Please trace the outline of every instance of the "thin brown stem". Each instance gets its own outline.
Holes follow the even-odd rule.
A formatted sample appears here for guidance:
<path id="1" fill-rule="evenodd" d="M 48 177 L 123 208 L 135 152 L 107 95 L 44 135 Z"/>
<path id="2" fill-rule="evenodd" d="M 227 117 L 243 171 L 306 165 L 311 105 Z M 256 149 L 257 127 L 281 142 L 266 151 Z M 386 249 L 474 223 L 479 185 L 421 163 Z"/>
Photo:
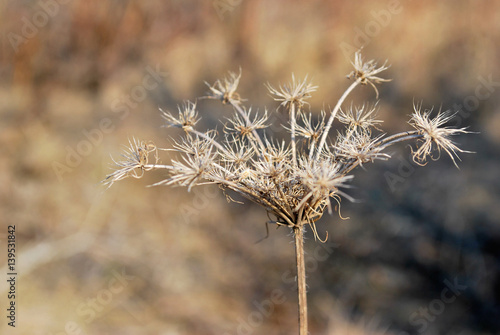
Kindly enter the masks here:
<path id="1" fill-rule="evenodd" d="M 296 255 L 297 276 L 298 298 L 298 313 L 299 331 L 299 335 L 308 335 L 307 304 L 307 298 L 306 275 L 305 269 L 304 248 L 304 229 L 303 225 L 300 221 L 298 225 L 294 226 L 295 245 Z"/>

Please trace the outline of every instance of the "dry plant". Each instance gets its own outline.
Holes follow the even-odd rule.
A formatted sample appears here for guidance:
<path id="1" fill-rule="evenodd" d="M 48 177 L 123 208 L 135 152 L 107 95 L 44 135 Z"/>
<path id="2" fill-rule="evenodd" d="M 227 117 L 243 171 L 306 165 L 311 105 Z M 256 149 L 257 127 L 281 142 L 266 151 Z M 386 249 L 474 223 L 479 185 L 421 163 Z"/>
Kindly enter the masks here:
<path id="1" fill-rule="evenodd" d="M 366 104 L 357 107 L 341 108 L 350 93 L 359 85 L 371 85 L 379 97 L 376 85 L 389 80 L 378 76 L 389 67 L 385 65 L 379 66 L 373 60 L 365 62 L 358 51 L 352 63 L 354 69 L 347 77 L 353 81 L 329 113 L 322 111 L 318 120 L 313 121 L 312 114 L 304 110 L 311 95 L 317 89 L 306 78 L 301 82 L 293 76 L 291 83 L 278 87 L 266 85 L 272 96 L 289 115 L 289 122 L 284 126 L 290 134 L 290 142 L 273 140 L 265 130 L 269 125 L 269 114 L 265 111 L 260 113 L 244 106 L 243 100 L 237 91 L 241 73 L 230 73 L 229 76 L 210 85 L 208 95 L 202 98 L 216 99 L 231 106 L 235 114 L 225 122 L 222 136 L 215 130 L 202 131 L 195 128 L 200 119 L 196 102 L 187 102 L 179 107 L 176 115 L 168 111 L 161 111 L 168 126 L 184 129 L 185 136 L 173 143 L 173 150 L 179 153 L 180 157 L 172 160 L 169 165 L 160 164 L 158 150 L 155 143 L 133 139 L 120 161 L 115 161 L 117 169 L 106 178 L 105 183 L 109 186 L 115 182 L 129 177 L 140 178 L 147 171 L 160 169 L 168 171 L 168 177 L 153 185 L 173 185 L 186 186 L 190 191 L 193 186 L 205 184 L 217 184 L 224 192 L 231 190 L 265 208 L 273 224 L 289 227 L 293 232 L 295 241 L 299 314 L 299 335 L 307 335 L 307 307 L 305 266 L 303 245 L 305 229 L 308 225 L 319 241 L 315 223 L 327 212 L 331 214 L 340 202 L 342 197 L 351 198 L 341 190 L 352 178 L 351 171 L 358 166 L 381 159 L 391 158 L 385 151 L 391 145 L 408 140 L 415 141 L 417 149 L 412 149 L 413 159 L 417 164 L 426 165 L 426 158 L 437 159 L 442 151 L 446 152 L 456 165 L 457 152 L 468 152 L 458 148 L 450 138 L 454 135 L 467 132 L 465 128 L 455 129 L 444 126 L 455 115 L 448 112 L 438 112 L 432 117 L 432 110 L 422 110 L 422 105 L 413 105 L 414 111 L 409 123 L 414 129 L 387 137 L 379 128 L 381 121 L 376 119 L 376 104 L 372 107 Z M 332 125 L 336 119 L 346 127 L 333 138 L 329 137 Z"/>

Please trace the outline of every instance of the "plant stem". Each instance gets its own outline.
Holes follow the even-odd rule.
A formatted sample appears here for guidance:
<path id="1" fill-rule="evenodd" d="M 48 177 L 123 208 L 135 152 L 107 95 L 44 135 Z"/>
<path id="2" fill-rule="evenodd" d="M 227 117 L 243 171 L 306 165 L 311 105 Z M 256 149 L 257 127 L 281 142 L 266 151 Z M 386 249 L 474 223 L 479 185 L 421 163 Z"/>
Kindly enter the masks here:
<path id="1" fill-rule="evenodd" d="M 324 130 L 319 144 L 317 150 L 316 156 L 316 160 L 318 160 L 321 154 L 321 151 L 324 145 L 330 129 L 338 111 L 344 101 L 350 93 L 360 82 L 360 78 L 357 78 L 347 89 L 340 98 L 332 111 L 329 119 L 326 125 Z"/>
<path id="2" fill-rule="evenodd" d="M 294 227 L 295 245 L 296 254 L 297 276 L 298 298 L 298 311 L 299 331 L 299 335 L 308 335 L 307 305 L 306 276 L 305 270 L 304 249 L 304 232 L 303 225 L 299 224 Z"/>
<path id="3" fill-rule="evenodd" d="M 377 140 L 376 144 L 380 149 L 384 149 L 388 146 L 398 142 L 401 142 L 405 140 L 417 138 L 421 138 L 423 136 L 416 130 L 412 130 L 414 131 L 408 131 L 392 135 L 388 137 L 382 138 L 378 141 Z"/>
<path id="4" fill-rule="evenodd" d="M 295 103 L 293 102 L 291 103 L 290 104 L 290 111 L 291 131 L 291 136 L 292 154 L 293 168 L 297 167 L 296 149 L 295 128 L 296 124 L 295 109 Z"/>

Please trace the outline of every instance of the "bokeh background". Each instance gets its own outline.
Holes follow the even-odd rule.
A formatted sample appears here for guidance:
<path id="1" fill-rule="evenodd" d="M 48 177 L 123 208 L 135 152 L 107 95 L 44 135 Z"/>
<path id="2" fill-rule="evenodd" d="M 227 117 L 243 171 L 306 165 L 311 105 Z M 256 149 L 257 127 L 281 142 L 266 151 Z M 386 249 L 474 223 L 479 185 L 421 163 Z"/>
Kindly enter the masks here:
<path id="1" fill-rule="evenodd" d="M 388 134 L 406 130 L 413 103 L 422 101 L 424 106 L 460 111 L 453 123 L 476 133 L 455 137 L 460 147 L 477 153 L 463 154 L 457 170 L 447 156 L 422 168 L 410 162 L 408 145 L 392 148 L 393 159 L 357 169 L 349 194 L 359 201 L 342 203 L 341 215 L 325 216 L 319 224 L 320 234 L 330 233 L 325 245 L 310 236 L 307 242 L 310 334 L 497 334 L 500 330 L 500 170 L 500 2 L 463 0 L 433 1 L 253 1 L 241 0 L 179 1 L 57 0 L 15 1 L 0 1 L 1 60 L 0 65 L 0 167 L 1 277 L 5 276 L 7 225 L 16 225 L 18 269 L 17 328 L 6 325 L 7 289 L 5 280 L 0 280 L 1 334 L 295 334 L 297 327 L 293 239 L 287 229 L 270 227 L 270 237 L 255 243 L 266 236 L 266 213 L 250 203 L 229 203 L 212 185 L 189 192 L 182 188 L 145 187 L 165 176 L 153 173 L 140 180 L 125 180 L 106 190 L 99 182 L 110 172 L 111 154 L 116 158 L 130 137 L 148 139 L 168 148 L 176 131 L 163 128 L 158 108 L 173 109 L 184 100 L 203 96 L 207 89 L 203 81 L 212 82 L 242 67 L 240 93 L 249 105 L 274 111 L 276 105 L 262 84 L 278 84 L 308 74 L 319 88 L 310 101 L 313 114 L 334 105 L 347 86 L 352 52 L 362 46 L 365 57 L 392 64 L 385 76 L 394 80 L 380 86 L 379 115 Z M 199 101 L 202 129 L 217 126 L 232 110 L 213 101 Z M 361 87 L 350 97 L 355 104 L 376 101 L 371 87 Z"/>

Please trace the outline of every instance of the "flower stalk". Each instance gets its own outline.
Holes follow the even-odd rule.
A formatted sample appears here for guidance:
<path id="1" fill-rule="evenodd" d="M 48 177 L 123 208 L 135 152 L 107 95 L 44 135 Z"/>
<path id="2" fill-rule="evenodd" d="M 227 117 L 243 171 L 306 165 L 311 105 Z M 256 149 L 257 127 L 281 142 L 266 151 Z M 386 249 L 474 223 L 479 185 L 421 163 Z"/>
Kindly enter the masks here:
<path id="1" fill-rule="evenodd" d="M 298 315 L 299 331 L 299 335 L 308 335 L 307 300 L 307 291 L 306 278 L 304 250 L 304 229 L 303 225 L 299 223 L 299 225 L 293 228 L 296 253 L 297 280 L 298 296 Z"/>

